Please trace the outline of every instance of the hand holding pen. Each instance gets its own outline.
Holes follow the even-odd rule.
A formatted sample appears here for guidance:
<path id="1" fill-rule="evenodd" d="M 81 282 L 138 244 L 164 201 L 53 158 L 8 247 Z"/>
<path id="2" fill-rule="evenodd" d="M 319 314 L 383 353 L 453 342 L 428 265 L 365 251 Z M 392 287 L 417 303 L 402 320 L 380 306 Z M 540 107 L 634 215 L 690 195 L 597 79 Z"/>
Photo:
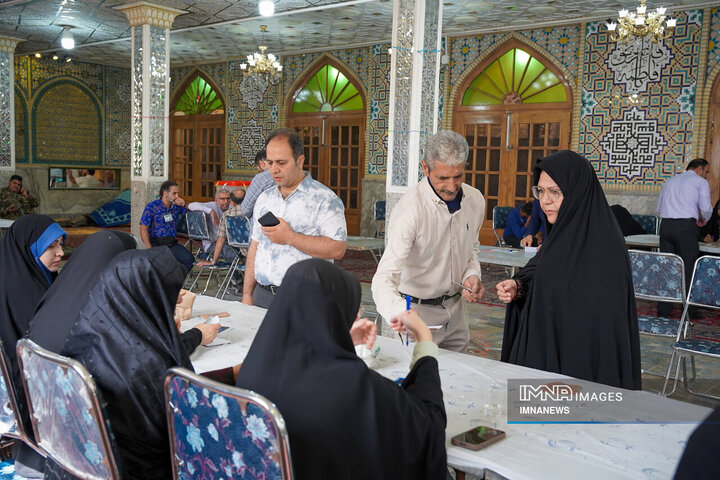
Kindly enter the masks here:
<path id="1" fill-rule="evenodd" d="M 471 275 L 465 280 L 464 284 L 456 281 L 453 283 L 463 288 L 462 295 L 465 300 L 469 302 L 476 303 L 480 301 L 484 292 L 482 284 L 479 278 L 475 275 Z"/>
<path id="2" fill-rule="evenodd" d="M 406 332 L 406 342 L 408 337 L 411 333 L 416 338 L 418 342 L 423 341 L 432 341 L 432 334 L 430 330 L 423 320 L 419 316 L 416 311 L 411 309 L 402 312 L 394 317 L 390 323 L 392 328 L 400 334 L 401 331 Z"/>

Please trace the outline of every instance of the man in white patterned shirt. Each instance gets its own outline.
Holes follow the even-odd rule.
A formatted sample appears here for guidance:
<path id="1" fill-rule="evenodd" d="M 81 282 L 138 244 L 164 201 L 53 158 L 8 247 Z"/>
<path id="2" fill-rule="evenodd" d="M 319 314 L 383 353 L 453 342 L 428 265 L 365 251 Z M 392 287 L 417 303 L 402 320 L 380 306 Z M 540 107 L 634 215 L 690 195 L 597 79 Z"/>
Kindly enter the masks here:
<path id="1" fill-rule="evenodd" d="M 332 190 L 312 178 L 309 173 L 302 170 L 305 156 L 301 137 L 293 129 L 279 129 L 269 136 L 266 147 L 267 154 L 266 163 L 277 186 L 266 190 L 259 196 L 253 211 L 253 232 L 247 258 L 242 303 L 268 308 L 278 290 L 287 269 L 295 263 L 311 257 L 332 260 L 341 258 L 345 255 L 347 232 L 343 203 Z M 275 226 L 261 226 L 257 219 L 271 211 L 280 223 Z"/>

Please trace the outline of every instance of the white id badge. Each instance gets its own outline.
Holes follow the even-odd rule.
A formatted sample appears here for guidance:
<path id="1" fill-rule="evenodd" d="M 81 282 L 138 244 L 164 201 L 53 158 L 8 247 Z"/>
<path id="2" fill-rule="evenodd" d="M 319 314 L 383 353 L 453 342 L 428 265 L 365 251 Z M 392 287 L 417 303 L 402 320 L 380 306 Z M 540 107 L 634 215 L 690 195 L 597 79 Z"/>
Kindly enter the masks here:
<path id="1" fill-rule="evenodd" d="M 173 217 L 172 214 L 165 214 L 164 217 L 163 217 L 166 222 L 171 222 L 173 221 Z"/>

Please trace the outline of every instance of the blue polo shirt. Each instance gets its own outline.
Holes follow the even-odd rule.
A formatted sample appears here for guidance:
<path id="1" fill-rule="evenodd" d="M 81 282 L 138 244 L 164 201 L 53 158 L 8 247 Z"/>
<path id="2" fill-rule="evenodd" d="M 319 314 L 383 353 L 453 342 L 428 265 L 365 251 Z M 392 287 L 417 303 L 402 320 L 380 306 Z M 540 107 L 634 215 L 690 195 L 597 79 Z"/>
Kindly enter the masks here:
<path id="1" fill-rule="evenodd" d="M 176 237 L 176 225 L 179 215 L 186 212 L 187 208 L 172 204 L 167 208 L 163 203 L 161 199 L 156 199 L 146 205 L 140 220 L 139 224 L 148 227 L 148 233 L 151 238 L 162 237 Z"/>

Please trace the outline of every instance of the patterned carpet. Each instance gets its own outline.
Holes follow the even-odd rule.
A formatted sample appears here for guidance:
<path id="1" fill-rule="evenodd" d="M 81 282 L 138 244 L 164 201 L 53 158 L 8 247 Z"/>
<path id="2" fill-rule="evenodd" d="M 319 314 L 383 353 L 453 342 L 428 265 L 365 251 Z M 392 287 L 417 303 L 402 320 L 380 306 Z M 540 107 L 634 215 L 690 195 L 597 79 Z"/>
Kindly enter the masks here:
<path id="1" fill-rule="evenodd" d="M 691 321 L 691 327 L 690 336 L 712 341 L 720 341 L 720 310 L 698 308 L 698 313 L 700 317 Z M 638 315 L 651 316 L 656 315 L 656 303 L 642 300 L 637 300 L 637 307 Z M 678 304 L 671 313 L 670 318 L 679 319 L 682 313 L 681 306 Z"/>

